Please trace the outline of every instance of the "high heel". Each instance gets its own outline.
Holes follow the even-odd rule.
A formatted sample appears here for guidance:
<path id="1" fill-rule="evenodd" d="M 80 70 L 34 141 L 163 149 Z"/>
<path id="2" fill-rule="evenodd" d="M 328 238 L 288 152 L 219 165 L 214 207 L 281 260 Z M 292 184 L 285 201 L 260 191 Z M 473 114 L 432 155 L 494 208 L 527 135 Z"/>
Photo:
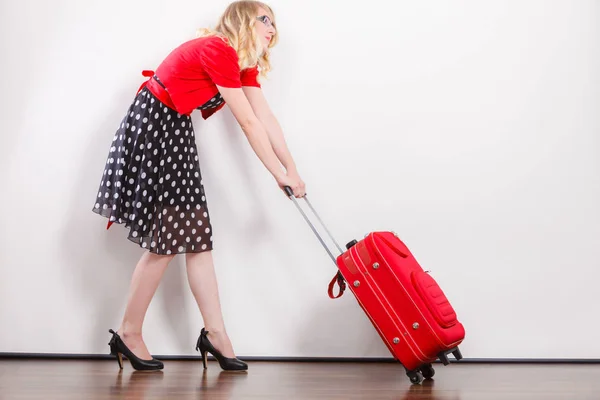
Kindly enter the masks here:
<path id="1" fill-rule="evenodd" d="M 248 365 L 237 358 L 227 358 L 214 347 L 207 337 L 208 331 L 203 328 L 197 342 L 196 350 L 201 353 L 204 369 L 207 369 L 207 356 L 209 352 L 216 358 L 220 366 L 224 370 L 234 370 L 239 371 L 248 369 Z"/>
<path id="2" fill-rule="evenodd" d="M 164 368 L 164 364 L 160 361 L 153 358 L 150 360 L 145 360 L 138 357 L 128 348 L 117 333 L 111 329 L 108 331 L 113 335 L 109 343 L 111 355 L 115 355 L 120 369 L 123 369 L 123 361 L 122 356 L 125 355 L 130 362 L 133 368 L 137 370 L 160 370 Z"/>

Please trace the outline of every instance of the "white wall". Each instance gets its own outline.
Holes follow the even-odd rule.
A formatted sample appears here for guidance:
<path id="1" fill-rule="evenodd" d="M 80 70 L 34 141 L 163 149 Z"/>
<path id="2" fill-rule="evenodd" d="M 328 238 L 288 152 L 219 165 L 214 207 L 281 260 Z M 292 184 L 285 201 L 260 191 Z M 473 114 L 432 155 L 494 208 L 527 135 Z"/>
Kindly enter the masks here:
<path id="1" fill-rule="evenodd" d="M 338 2 L 273 0 L 282 40 L 274 55 L 274 72 L 263 88 L 282 124 L 315 206 L 343 244 L 372 230 L 396 230 L 443 287 L 467 329 L 464 357 L 600 358 L 597 287 L 600 280 L 600 4 L 596 1 L 373 1 L 340 8 Z M 118 326 L 126 300 L 129 278 L 142 250 L 126 240 L 123 227 L 105 231 L 106 220 L 91 212 L 112 135 L 142 80 L 141 69 L 154 68 L 172 48 L 193 35 L 197 27 L 212 23 L 228 2 L 109 0 L 101 2 L 29 0 L 2 2 L 0 16 L 2 94 L 0 98 L 1 153 L 0 352 L 107 353 L 108 328 Z M 326 286 L 336 269 L 289 200 L 282 195 L 254 155 L 227 109 L 205 122 L 194 116 L 217 248 L 215 254 L 226 322 L 238 355 L 253 356 L 388 356 L 388 352 L 350 293 L 335 302 L 326 296 Z M 182 261 L 179 257 L 169 270 L 149 310 L 144 333 L 149 348 L 156 354 L 191 354 L 202 322 L 188 289 Z"/>

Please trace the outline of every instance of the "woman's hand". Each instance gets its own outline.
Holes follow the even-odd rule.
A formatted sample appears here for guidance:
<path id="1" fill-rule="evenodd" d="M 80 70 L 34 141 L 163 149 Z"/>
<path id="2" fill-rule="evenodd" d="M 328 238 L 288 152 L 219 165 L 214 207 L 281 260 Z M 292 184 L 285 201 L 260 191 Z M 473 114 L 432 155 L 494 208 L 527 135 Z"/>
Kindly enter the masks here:
<path id="1" fill-rule="evenodd" d="M 288 172 L 288 175 L 283 175 L 277 179 L 278 184 L 281 189 L 285 191 L 285 187 L 289 186 L 292 190 L 296 198 L 304 197 L 306 193 L 305 188 L 305 184 L 300 177 L 296 172 Z"/>

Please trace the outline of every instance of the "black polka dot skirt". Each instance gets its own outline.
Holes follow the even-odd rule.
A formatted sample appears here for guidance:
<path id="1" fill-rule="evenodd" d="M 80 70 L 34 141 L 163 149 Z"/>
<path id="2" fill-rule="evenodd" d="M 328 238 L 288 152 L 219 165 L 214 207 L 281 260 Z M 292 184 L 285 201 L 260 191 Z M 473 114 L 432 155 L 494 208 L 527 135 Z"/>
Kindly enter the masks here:
<path id="1" fill-rule="evenodd" d="M 107 218 L 112 222 L 125 225 L 128 230 L 128 239 L 153 253 L 163 255 L 198 252 L 212 250 L 212 231 L 203 184 L 191 118 L 180 114 L 160 102 L 147 88 L 143 88 L 137 95 L 115 134 L 107 159 L 93 211 Z"/>

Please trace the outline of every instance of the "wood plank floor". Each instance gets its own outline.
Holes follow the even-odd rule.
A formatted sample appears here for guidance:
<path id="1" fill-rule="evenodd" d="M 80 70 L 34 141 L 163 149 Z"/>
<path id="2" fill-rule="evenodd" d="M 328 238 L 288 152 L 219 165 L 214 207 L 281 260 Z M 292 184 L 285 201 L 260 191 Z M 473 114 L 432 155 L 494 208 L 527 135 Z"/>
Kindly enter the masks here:
<path id="1" fill-rule="evenodd" d="M 209 368 L 205 372 L 200 361 L 166 361 L 163 372 L 135 372 L 127 362 L 121 373 L 115 361 L 45 360 L 26 360 L 0 359 L 0 400 L 24 399 L 33 400 L 59 399 L 63 400 L 138 399 L 203 399 L 218 400 L 231 399 L 284 400 L 333 399 L 404 400 L 408 399 L 481 400 L 581 400 L 600 399 L 600 365 L 569 365 L 453 364 L 447 367 L 437 364 L 434 380 L 425 382 L 421 385 L 412 386 L 397 363 L 325 363 L 251 362 L 249 372 L 223 372 L 215 361 L 209 362 Z"/>

